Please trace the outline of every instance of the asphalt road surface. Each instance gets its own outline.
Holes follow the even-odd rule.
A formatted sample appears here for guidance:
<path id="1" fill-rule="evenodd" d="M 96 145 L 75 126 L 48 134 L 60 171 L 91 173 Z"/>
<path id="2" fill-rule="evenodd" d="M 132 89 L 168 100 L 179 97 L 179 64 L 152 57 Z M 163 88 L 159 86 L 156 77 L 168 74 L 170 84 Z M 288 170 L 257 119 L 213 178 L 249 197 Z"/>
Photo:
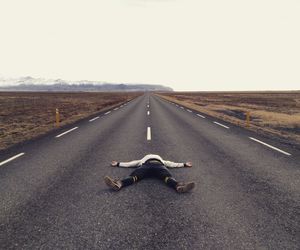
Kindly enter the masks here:
<path id="1" fill-rule="evenodd" d="M 38 139 L 0 154 L 0 249 L 300 249 L 300 155 L 298 149 L 281 143 L 274 138 L 264 138 L 256 134 L 171 103 L 149 94 L 145 94 L 122 106 Z M 111 160 L 128 161 L 141 158 L 148 153 L 160 154 L 165 160 L 180 162 L 192 161 L 194 167 L 170 170 L 179 181 L 196 181 L 196 187 L 191 193 L 179 194 L 158 180 L 147 179 L 117 192 L 108 189 L 103 180 L 103 176 L 124 177 L 131 173 L 132 169 L 110 167 Z"/>

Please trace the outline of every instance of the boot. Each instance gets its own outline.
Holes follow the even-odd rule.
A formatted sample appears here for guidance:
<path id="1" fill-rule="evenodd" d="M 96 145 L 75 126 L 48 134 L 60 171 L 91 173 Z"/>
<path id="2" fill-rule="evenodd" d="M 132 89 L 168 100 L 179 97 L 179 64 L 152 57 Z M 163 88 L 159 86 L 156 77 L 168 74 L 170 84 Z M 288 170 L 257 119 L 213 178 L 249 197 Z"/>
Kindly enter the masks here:
<path id="1" fill-rule="evenodd" d="M 188 182 L 186 183 L 178 183 L 176 187 L 176 191 L 179 193 L 183 193 L 187 192 L 191 190 L 195 187 L 195 183 L 193 182 Z"/>
<path id="2" fill-rule="evenodd" d="M 118 191 L 122 188 L 122 184 L 120 180 L 116 180 L 108 176 L 104 176 L 106 177 L 104 179 L 106 184 L 111 188 L 116 191 Z"/>

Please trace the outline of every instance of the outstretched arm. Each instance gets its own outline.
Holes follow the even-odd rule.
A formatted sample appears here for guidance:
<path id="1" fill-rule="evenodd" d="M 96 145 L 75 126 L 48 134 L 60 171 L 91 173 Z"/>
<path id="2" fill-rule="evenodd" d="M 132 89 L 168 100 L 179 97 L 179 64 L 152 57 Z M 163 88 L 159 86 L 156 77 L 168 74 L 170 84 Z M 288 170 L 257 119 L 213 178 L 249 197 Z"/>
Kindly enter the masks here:
<path id="1" fill-rule="evenodd" d="M 177 163 L 170 161 L 164 161 L 164 165 L 167 167 L 172 168 L 177 168 L 188 167 L 192 167 L 192 163 L 191 162 L 181 163 Z"/>
<path id="2" fill-rule="evenodd" d="M 131 167 L 135 167 L 139 166 L 140 160 L 133 160 L 135 161 L 126 162 L 122 162 L 112 161 L 111 164 L 112 167 L 126 167 L 124 168 L 128 167 L 127 168 Z"/>

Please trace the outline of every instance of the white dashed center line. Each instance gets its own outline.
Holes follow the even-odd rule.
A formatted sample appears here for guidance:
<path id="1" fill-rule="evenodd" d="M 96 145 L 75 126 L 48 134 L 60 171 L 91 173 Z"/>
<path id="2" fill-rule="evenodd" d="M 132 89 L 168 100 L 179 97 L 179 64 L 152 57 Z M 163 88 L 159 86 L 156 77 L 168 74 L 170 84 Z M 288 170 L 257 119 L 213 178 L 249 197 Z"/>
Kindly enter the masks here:
<path id="1" fill-rule="evenodd" d="M 149 108 L 149 105 L 147 105 L 147 108 Z"/>
<path id="2" fill-rule="evenodd" d="M 148 141 L 151 140 L 151 128 L 149 127 L 147 127 L 147 139 Z"/>
<path id="3" fill-rule="evenodd" d="M 147 113 L 148 117 L 150 115 L 150 111 L 148 111 Z"/>
<path id="4" fill-rule="evenodd" d="M 280 149 L 270 145 L 259 140 L 255 138 L 251 137 L 249 137 L 250 139 L 266 146 L 273 149 L 286 155 L 291 156 L 291 154 L 284 151 Z"/>
<path id="5" fill-rule="evenodd" d="M 120 108 L 114 108 L 115 111 L 119 109 Z"/>
<path id="6" fill-rule="evenodd" d="M 19 154 L 18 154 L 4 161 L 0 162 L 0 166 L 1 166 L 9 162 L 14 160 L 15 159 L 24 155 L 26 153 L 21 153 Z"/>
<path id="7" fill-rule="evenodd" d="M 58 138 L 68 133 L 69 133 L 74 130 L 78 129 L 78 127 L 75 127 L 63 133 L 56 136 L 56 138 Z"/>
<path id="8" fill-rule="evenodd" d="M 183 109 L 185 108 L 181 106 L 180 108 Z"/>
<path id="9" fill-rule="evenodd" d="M 110 111 L 107 112 L 103 115 L 106 115 L 112 112 Z"/>
<path id="10" fill-rule="evenodd" d="M 193 111 L 188 109 L 186 110 L 191 113 Z"/>
<path id="11" fill-rule="evenodd" d="M 178 107 L 180 106 L 176 104 L 177 108 Z"/>
<path id="12" fill-rule="evenodd" d="M 92 122 L 100 118 L 98 117 L 100 116 L 98 116 L 90 120 L 88 121 L 91 122 Z"/>
<path id="13" fill-rule="evenodd" d="M 222 124 L 214 121 L 213 123 L 214 123 L 227 129 L 229 129 L 229 127 Z"/>
<path id="14" fill-rule="evenodd" d="M 200 117 L 204 119 L 205 119 L 205 116 L 198 114 L 196 115 Z"/>

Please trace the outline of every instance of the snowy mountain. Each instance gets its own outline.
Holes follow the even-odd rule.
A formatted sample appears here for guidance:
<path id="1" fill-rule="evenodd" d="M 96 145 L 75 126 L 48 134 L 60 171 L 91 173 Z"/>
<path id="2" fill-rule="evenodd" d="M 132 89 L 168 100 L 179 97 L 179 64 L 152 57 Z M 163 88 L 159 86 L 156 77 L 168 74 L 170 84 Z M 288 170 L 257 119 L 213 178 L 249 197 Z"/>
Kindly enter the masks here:
<path id="1" fill-rule="evenodd" d="M 70 92 L 75 91 L 174 91 L 169 87 L 164 86 L 156 84 L 116 84 L 104 82 L 83 80 L 79 81 L 68 81 L 60 79 L 51 79 L 35 78 L 29 76 L 25 77 L 5 79 L 0 77 L 0 91 L 66 91 Z"/>

